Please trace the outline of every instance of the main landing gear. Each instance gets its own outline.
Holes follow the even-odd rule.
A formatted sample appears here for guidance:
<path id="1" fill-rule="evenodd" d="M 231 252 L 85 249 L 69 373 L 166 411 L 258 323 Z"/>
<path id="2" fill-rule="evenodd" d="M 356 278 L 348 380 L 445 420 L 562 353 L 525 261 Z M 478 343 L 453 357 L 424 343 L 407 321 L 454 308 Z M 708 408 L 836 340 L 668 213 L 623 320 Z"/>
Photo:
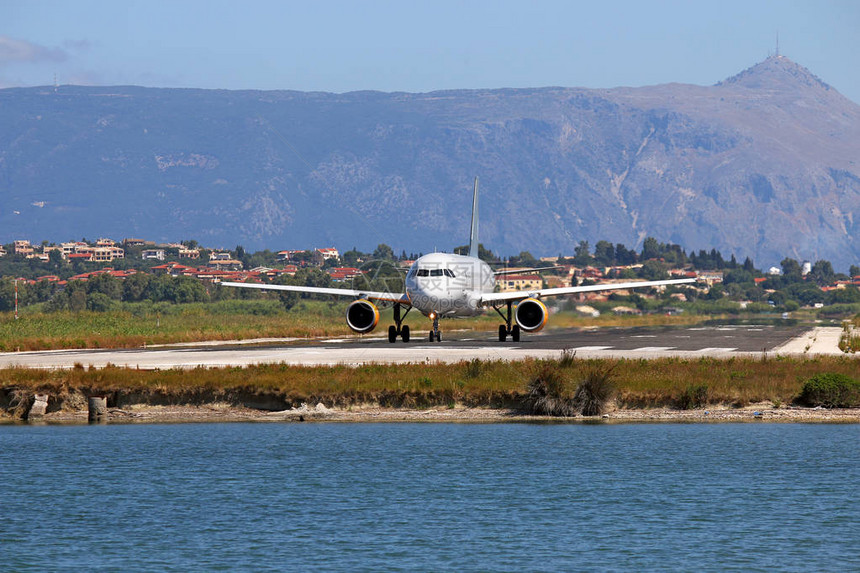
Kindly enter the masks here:
<path id="1" fill-rule="evenodd" d="M 430 314 L 433 320 L 433 328 L 429 334 L 429 342 L 441 342 L 441 334 L 439 328 L 439 318 L 435 312 Z"/>
<path id="2" fill-rule="evenodd" d="M 388 339 L 390 343 L 396 342 L 397 338 L 401 337 L 404 342 L 409 342 L 410 338 L 410 329 L 408 325 L 402 325 L 402 323 L 412 307 L 407 308 L 406 312 L 401 317 L 401 305 L 395 302 L 394 309 L 394 320 L 396 325 L 390 325 L 388 332 Z"/>
<path id="3" fill-rule="evenodd" d="M 505 320 L 505 324 L 499 326 L 499 342 L 505 342 L 509 334 L 513 342 L 520 342 L 520 328 L 518 324 L 513 324 L 512 305 L 512 301 L 508 301 L 506 304 L 507 308 L 507 317 L 500 311 L 498 307 L 493 307 L 496 312 Z"/>

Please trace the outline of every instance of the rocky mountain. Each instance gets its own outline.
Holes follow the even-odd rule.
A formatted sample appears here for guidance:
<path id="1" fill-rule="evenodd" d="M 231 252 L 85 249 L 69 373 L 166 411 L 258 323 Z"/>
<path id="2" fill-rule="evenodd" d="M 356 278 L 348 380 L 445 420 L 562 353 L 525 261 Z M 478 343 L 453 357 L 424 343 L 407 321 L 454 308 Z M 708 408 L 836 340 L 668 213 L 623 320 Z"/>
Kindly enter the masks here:
<path id="1" fill-rule="evenodd" d="M 0 241 L 134 236 L 157 240 L 196 239 L 208 246 L 284 249 L 329 246 L 370 250 L 381 242 L 409 251 L 448 250 L 467 241 L 472 179 L 481 178 L 481 241 L 503 255 L 529 250 L 535 254 L 571 253 L 578 241 L 605 239 L 637 247 L 647 235 L 694 250 L 716 248 L 770 266 L 788 255 L 800 259 L 829 259 L 841 270 L 860 259 L 860 107 L 789 59 L 778 55 L 711 87 L 675 84 L 636 88 L 596 89 L 561 88 L 440 91 L 424 94 L 361 92 L 341 94 L 276 91 L 237 91 L 70 86 L 0 90 Z"/>

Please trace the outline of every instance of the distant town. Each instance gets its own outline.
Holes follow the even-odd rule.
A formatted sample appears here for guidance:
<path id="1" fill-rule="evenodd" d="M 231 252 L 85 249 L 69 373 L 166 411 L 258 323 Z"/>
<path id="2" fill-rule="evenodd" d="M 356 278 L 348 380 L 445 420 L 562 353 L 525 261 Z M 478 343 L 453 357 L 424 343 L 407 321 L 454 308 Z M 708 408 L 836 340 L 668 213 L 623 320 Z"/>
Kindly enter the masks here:
<path id="1" fill-rule="evenodd" d="M 18 240 L 0 247 L 0 310 L 10 310 L 9 288 L 13 282 L 18 289 L 31 287 L 25 303 L 47 302 L 73 283 L 82 284 L 100 277 L 100 282 L 122 282 L 136 275 L 194 280 L 198 285 L 186 284 L 185 295 L 165 299 L 174 302 L 207 301 L 223 281 L 347 286 L 358 280 L 384 282 L 379 288 L 400 288 L 401 275 L 420 254 L 402 252 L 398 257 L 390 246 L 381 243 L 372 254 L 352 249 L 343 253 L 334 247 L 248 252 L 238 245 L 234 250 L 202 248 L 195 240 L 164 244 L 130 237 L 118 242 L 102 238 L 94 241 L 81 240 L 56 244 Z M 577 310 L 591 315 L 599 312 L 589 304 L 612 301 L 615 313 L 683 312 L 683 302 L 732 300 L 738 309 L 780 310 L 785 311 L 842 304 L 860 305 L 860 266 L 851 266 L 848 274 L 836 273 L 828 261 L 808 262 L 785 258 L 780 266 L 759 271 L 748 258 L 741 264 L 732 256 L 726 261 L 717 250 L 686 253 L 681 247 L 647 238 L 639 252 L 601 240 L 592 249 L 588 241 L 580 241 L 572 254 L 537 258 L 526 252 L 503 260 L 481 247 L 481 257 L 507 270 L 495 279 L 498 292 L 638 279 L 696 278 L 694 286 L 665 289 L 657 293 L 602 292 L 577 295 Z M 165 300 L 164 289 L 147 289 L 138 276 L 139 289 L 99 288 L 97 293 L 113 300 Z M 75 306 L 68 301 L 65 306 L 77 310 L 99 308 L 84 297 Z M 91 295 L 92 288 L 81 290 Z"/>

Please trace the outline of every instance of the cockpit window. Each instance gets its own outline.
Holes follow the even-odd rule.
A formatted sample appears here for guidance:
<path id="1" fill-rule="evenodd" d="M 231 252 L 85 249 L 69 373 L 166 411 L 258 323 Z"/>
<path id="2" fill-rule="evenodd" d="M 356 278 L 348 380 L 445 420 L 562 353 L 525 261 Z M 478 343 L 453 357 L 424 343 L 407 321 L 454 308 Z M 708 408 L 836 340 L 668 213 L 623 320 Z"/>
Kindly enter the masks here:
<path id="1" fill-rule="evenodd" d="M 454 273 L 449 269 L 418 269 L 412 272 L 419 277 L 437 277 L 446 276 L 451 278 L 455 278 Z"/>

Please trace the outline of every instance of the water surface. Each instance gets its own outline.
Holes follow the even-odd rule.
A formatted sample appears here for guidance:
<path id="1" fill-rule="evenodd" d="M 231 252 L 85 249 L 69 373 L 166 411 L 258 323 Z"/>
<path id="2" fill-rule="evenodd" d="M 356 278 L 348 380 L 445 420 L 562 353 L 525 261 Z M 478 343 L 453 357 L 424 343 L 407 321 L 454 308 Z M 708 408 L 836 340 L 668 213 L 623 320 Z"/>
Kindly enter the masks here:
<path id="1" fill-rule="evenodd" d="M 151 571 L 224 570 L 477 570 L 481 571 L 636 570 L 860 570 L 860 425 L 740 424 L 682 425 L 479 424 L 192 424 L 186 425 L 0 426 L 0 480 L 5 494 L 0 532 L 3 570 L 90 569 Z"/>

